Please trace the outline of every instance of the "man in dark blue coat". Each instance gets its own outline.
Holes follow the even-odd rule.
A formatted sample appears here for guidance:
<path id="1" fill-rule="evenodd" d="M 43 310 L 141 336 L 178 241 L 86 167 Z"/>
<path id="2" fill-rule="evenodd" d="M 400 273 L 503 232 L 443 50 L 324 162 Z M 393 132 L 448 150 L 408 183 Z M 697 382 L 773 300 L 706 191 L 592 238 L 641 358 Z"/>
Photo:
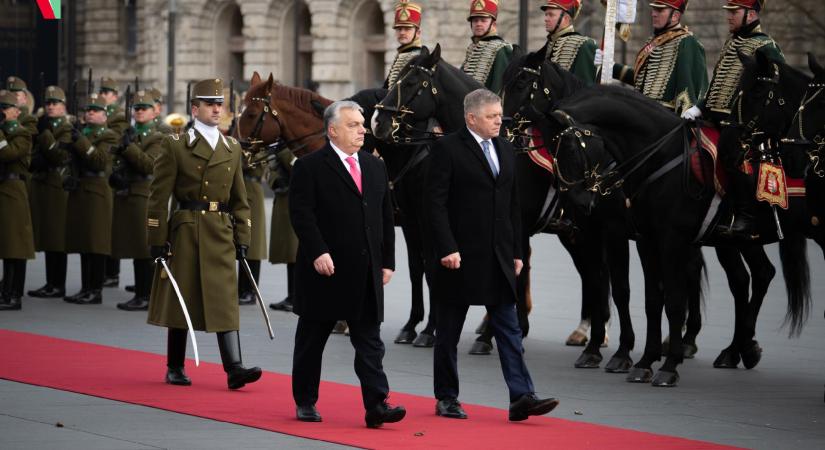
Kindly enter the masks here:
<path id="1" fill-rule="evenodd" d="M 510 394 L 509 420 L 518 421 L 550 412 L 559 402 L 555 399 L 538 399 L 535 394 L 532 381 L 523 358 L 522 336 L 516 314 L 516 279 L 523 265 L 522 260 L 520 212 L 515 180 L 515 159 L 513 147 L 499 136 L 502 114 L 500 98 L 485 88 L 468 93 L 464 100 L 466 128 L 440 139 L 432 150 L 428 187 L 427 203 L 435 253 L 434 285 L 432 290 L 437 322 L 434 356 L 434 381 L 437 415 L 453 418 L 467 418 L 466 414 L 458 401 L 459 387 L 457 364 L 457 345 L 469 305 L 485 305 L 498 347 L 503 374 Z"/>
<path id="2" fill-rule="evenodd" d="M 355 369 L 361 383 L 366 425 L 371 428 L 402 420 L 406 412 L 403 407 L 392 407 L 386 403 L 389 392 L 388 381 L 381 365 L 385 350 L 380 337 L 380 323 L 383 319 L 383 285 L 389 282 L 394 270 L 394 229 L 387 174 L 382 161 L 361 149 L 365 133 L 363 111 L 354 101 L 339 101 L 329 106 L 324 113 L 325 128 L 329 142 L 319 150 L 296 161 L 292 172 L 289 199 L 291 221 L 299 242 L 296 265 L 296 287 L 294 312 L 300 316 L 296 330 L 293 365 L 293 396 L 297 406 L 297 418 L 302 421 L 319 422 L 321 417 L 315 406 L 320 381 L 322 353 L 329 335 L 338 320 L 347 320 L 355 353 Z"/>

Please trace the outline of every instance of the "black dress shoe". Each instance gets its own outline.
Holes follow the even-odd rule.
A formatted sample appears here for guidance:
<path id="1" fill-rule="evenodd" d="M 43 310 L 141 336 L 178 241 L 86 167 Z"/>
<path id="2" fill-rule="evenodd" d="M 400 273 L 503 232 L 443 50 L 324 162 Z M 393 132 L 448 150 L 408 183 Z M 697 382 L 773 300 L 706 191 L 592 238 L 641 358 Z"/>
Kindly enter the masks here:
<path id="1" fill-rule="evenodd" d="M 247 292 L 240 296 L 239 297 L 239 305 L 252 305 L 256 303 L 256 299 L 254 294 L 250 292 Z"/>
<path id="2" fill-rule="evenodd" d="M 368 410 L 365 415 L 365 420 L 367 428 L 378 428 L 385 423 L 395 423 L 400 421 L 406 416 L 406 409 L 402 406 L 397 406 L 393 407 L 384 401 L 383 403 L 376 406 Z"/>
<path id="3" fill-rule="evenodd" d="M 451 398 L 438 400 L 436 407 L 436 415 L 449 418 L 466 419 L 467 415 L 461 406 L 460 402 L 457 399 Z"/>
<path id="4" fill-rule="evenodd" d="M 113 277 L 107 277 L 104 281 L 102 286 L 108 288 L 113 287 L 117 287 L 119 283 L 119 276 L 115 276 Z"/>
<path id="5" fill-rule="evenodd" d="M 82 296 L 78 298 L 73 302 L 76 304 L 82 305 L 101 304 L 102 302 L 102 295 L 101 290 L 89 290 Z"/>
<path id="6" fill-rule="evenodd" d="M 135 285 L 128 285 L 124 287 L 125 291 L 134 293 L 135 291 Z"/>
<path id="7" fill-rule="evenodd" d="M 227 373 L 227 382 L 229 389 L 235 390 L 243 387 L 260 379 L 263 371 L 258 367 L 247 368 L 241 367 L 237 367 Z"/>
<path id="8" fill-rule="evenodd" d="M 555 398 L 541 399 L 537 398 L 535 394 L 532 393 L 524 395 L 516 401 L 511 403 L 509 409 L 509 421 L 521 421 L 525 420 L 530 416 L 537 416 L 546 414 L 553 410 L 560 402 Z"/>
<path id="9" fill-rule="evenodd" d="M 22 310 L 22 303 L 20 297 L 4 297 L 0 302 L 0 311 L 18 310 Z"/>
<path id="10" fill-rule="evenodd" d="M 82 290 L 70 296 L 66 296 L 64 297 L 64 301 L 70 303 L 76 303 L 79 298 L 86 296 L 86 295 L 88 291 L 87 289 L 82 289 Z"/>
<path id="11" fill-rule="evenodd" d="M 149 300 L 147 297 L 140 297 L 136 296 L 126 302 L 118 303 L 117 308 L 122 310 L 129 311 L 143 311 L 148 310 Z"/>
<path id="12" fill-rule="evenodd" d="M 165 383 L 173 385 L 187 386 L 191 385 L 191 381 L 189 377 L 185 374 L 183 367 L 177 368 L 168 368 L 165 379 Z"/>
<path id="13" fill-rule="evenodd" d="M 296 416 L 299 421 L 308 422 L 321 422 L 322 418 L 314 405 L 296 405 Z"/>
<path id="14" fill-rule="evenodd" d="M 270 303 L 269 307 L 274 310 L 284 311 L 291 312 L 293 311 L 293 304 L 292 297 L 287 296 L 284 300 L 276 303 Z"/>
<path id="15" fill-rule="evenodd" d="M 45 298 L 59 298 L 65 296 L 65 289 L 59 289 L 48 284 L 47 284 L 36 290 L 28 291 L 27 293 L 30 297 Z"/>

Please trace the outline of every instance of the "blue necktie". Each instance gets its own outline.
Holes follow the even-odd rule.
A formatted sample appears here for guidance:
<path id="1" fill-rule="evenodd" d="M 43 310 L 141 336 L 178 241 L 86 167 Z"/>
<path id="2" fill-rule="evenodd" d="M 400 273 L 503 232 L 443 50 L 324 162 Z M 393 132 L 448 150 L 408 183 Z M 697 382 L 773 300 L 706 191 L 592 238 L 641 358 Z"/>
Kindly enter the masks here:
<path id="1" fill-rule="evenodd" d="M 498 175 L 498 170 L 492 158 L 490 151 L 490 146 L 491 142 L 487 140 L 482 140 L 482 149 L 485 156 L 493 174 L 496 178 Z"/>

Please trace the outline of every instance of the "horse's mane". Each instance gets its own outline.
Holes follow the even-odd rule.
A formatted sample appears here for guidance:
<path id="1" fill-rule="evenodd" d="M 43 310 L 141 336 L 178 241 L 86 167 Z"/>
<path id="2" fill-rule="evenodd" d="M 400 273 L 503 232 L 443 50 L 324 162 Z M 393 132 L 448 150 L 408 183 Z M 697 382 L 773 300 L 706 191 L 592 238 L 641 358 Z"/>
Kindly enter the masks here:
<path id="1" fill-rule="evenodd" d="M 440 58 L 438 59 L 436 71 L 444 74 L 446 79 L 454 82 L 458 87 L 465 88 L 469 91 L 485 87 L 458 67 L 452 65 Z M 431 57 L 430 52 L 423 52 L 411 59 L 402 71 L 398 78 L 400 78 L 410 71 L 412 67 L 417 65 L 426 66 L 425 62 Z M 444 88 L 450 90 L 454 87 L 453 86 Z"/>
<path id="2" fill-rule="evenodd" d="M 584 123 L 611 128 L 615 126 L 622 127 L 627 126 L 629 120 L 638 120 L 640 126 L 658 124 L 664 125 L 670 128 L 675 127 L 680 121 L 679 117 L 674 114 L 657 102 L 646 97 L 634 89 L 613 85 L 597 85 L 588 89 L 580 90 L 560 102 L 558 108 L 568 113 L 576 120 Z"/>
<path id="3" fill-rule="evenodd" d="M 282 99 L 290 102 L 296 107 L 305 112 L 318 115 L 318 111 L 313 107 L 312 103 L 316 102 L 325 107 L 332 103 L 332 101 L 310 90 L 301 88 L 286 86 L 276 82 L 272 86 L 271 94 L 274 99 Z"/>
<path id="4" fill-rule="evenodd" d="M 545 83 L 560 84 L 562 88 L 558 95 L 559 99 L 569 96 L 585 87 L 585 82 L 571 72 L 563 68 L 559 65 L 541 56 L 541 73 Z M 528 60 L 537 58 L 545 52 L 540 51 L 522 55 L 514 56 L 505 70 L 503 78 L 505 85 L 513 80 L 518 74 L 521 68 L 529 65 Z"/>

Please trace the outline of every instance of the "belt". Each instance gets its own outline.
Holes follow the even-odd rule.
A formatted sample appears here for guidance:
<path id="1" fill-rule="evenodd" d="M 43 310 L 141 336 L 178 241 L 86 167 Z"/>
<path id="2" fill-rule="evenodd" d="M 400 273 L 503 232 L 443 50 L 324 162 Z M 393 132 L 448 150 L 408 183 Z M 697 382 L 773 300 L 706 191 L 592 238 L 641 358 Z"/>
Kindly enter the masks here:
<path id="1" fill-rule="evenodd" d="M 243 178 L 248 181 L 252 181 L 260 183 L 262 180 L 262 178 L 258 176 L 254 176 L 244 175 Z"/>
<path id="2" fill-rule="evenodd" d="M 104 171 L 81 171 L 79 175 L 82 178 L 102 178 L 106 177 L 106 175 Z"/>
<path id="3" fill-rule="evenodd" d="M 16 180 L 19 180 L 24 181 L 25 177 L 22 175 L 15 173 L 6 173 L 8 174 L 4 174 L 0 175 L 0 182 Z"/>
<path id="4" fill-rule="evenodd" d="M 220 202 L 191 201 L 190 201 L 180 201 L 179 204 L 180 209 L 195 211 L 221 212 L 226 213 L 230 213 L 230 208 L 226 203 Z"/>

